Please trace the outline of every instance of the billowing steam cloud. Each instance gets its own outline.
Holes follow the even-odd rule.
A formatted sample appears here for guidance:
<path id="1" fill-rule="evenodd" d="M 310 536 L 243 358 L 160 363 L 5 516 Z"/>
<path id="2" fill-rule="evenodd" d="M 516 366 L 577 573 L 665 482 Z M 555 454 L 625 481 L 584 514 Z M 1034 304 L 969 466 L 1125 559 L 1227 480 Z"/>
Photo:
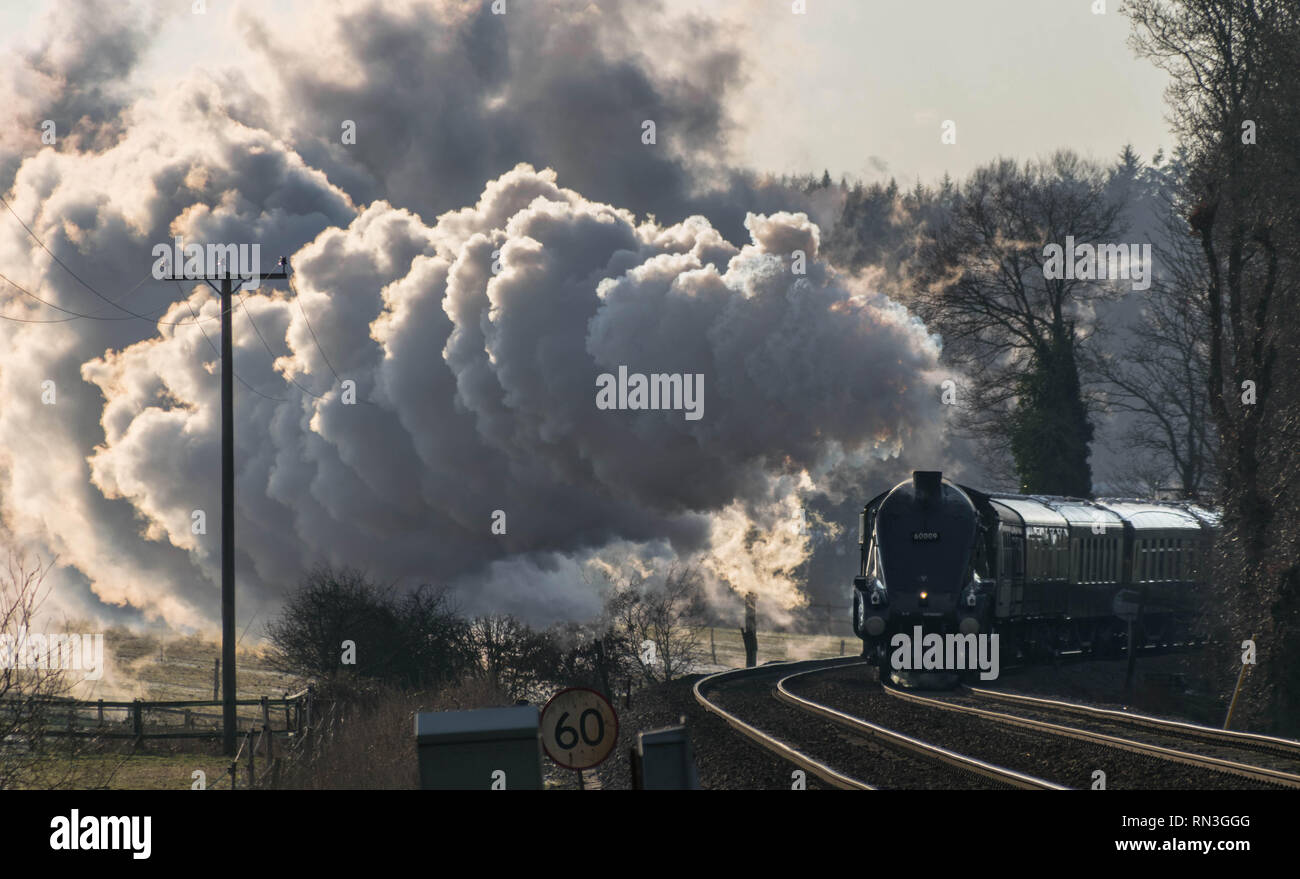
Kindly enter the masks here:
<path id="1" fill-rule="evenodd" d="M 298 299 L 266 291 L 244 297 L 253 324 L 238 325 L 245 381 L 295 398 L 281 404 L 243 393 L 238 420 L 243 551 L 273 589 L 320 554 L 395 574 L 470 575 L 492 560 L 534 553 L 582 553 L 615 541 L 667 541 L 680 557 L 706 550 L 729 581 L 783 598 L 761 573 L 791 568 L 801 560 L 795 535 L 770 560 L 743 561 L 755 549 L 744 537 L 755 516 L 788 519 L 796 474 L 820 470 L 841 448 L 860 456 L 907 442 L 932 395 L 933 342 L 904 312 L 880 297 L 856 296 L 837 284 L 816 259 L 818 231 L 802 214 L 749 218 L 754 242 L 737 250 L 700 217 L 665 228 L 558 186 L 554 173 L 521 166 L 488 185 L 475 207 L 444 215 L 434 227 L 379 201 L 343 229 L 329 228 L 294 257 Z M 126 497 L 154 533 L 211 569 L 218 543 L 191 534 L 190 511 L 202 505 L 194 474 L 213 471 L 215 382 L 198 364 L 210 358 L 199 326 L 185 326 L 86 364 L 83 373 L 106 395 L 105 444 L 90 458 L 91 481 L 109 497 Z M 623 366 L 634 372 L 703 374 L 704 417 L 691 422 L 678 411 L 604 411 L 595 406 L 596 375 Z M 512 609 L 541 615 L 552 597 L 526 588 L 502 600 Z M 491 532 L 493 510 L 506 512 L 506 534 Z M 795 251 L 808 255 L 807 275 L 791 272 Z M 358 403 L 345 403 L 342 381 L 354 381 Z M 200 291 L 194 304 L 213 310 L 214 300 Z M 275 379 L 272 366 L 311 393 Z M 190 311 L 182 304 L 168 314 L 177 321 Z"/>
<path id="2" fill-rule="evenodd" d="M 6 356 L 0 369 L 0 503 L 13 542 L 59 556 L 57 594 L 67 608 L 104 614 L 105 603 L 175 626 L 208 626 L 215 617 L 219 563 L 218 303 L 206 286 L 144 284 L 154 243 L 186 240 L 261 243 L 265 262 L 290 253 L 295 283 L 244 294 L 235 320 L 240 616 L 269 611 L 308 565 L 325 559 L 359 566 L 382 578 L 455 583 L 466 609 L 513 611 L 538 621 L 591 614 L 600 598 L 583 576 L 623 558 L 700 561 L 720 592 L 757 590 L 772 610 L 796 604 L 813 540 L 793 524 L 808 503 L 845 513 L 882 457 L 927 464 L 942 446 L 936 343 L 900 306 L 841 280 L 820 261 L 816 204 L 734 174 L 711 188 L 700 181 L 726 156 L 707 150 L 731 125 L 720 108 L 737 74 L 735 53 L 689 21 L 648 34 L 631 26 L 621 4 L 580 5 L 580 14 L 547 14 L 544 4 L 516 3 L 502 22 L 459 4 L 345 4 L 308 46 L 331 65 L 281 55 L 279 84 L 256 92 L 240 80 L 196 74 L 160 93 L 135 97 L 86 140 L 51 148 L 24 146 L 6 199 L 44 243 L 88 283 L 76 281 L 7 213 L 0 221 L 0 271 L 62 312 L 0 283 Z M 594 404 L 598 374 L 628 372 L 703 375 L 703 418 L 689 421 L 681 411 L 604 411 Z M 661 148 L 640 143 L 640 120 L 657 114 Z M 341 119 L 359 121 L 356 150 L 336 144 Z M 250 43 L 272 54 L 286 51 L 250 22 Z M 35 132 L 44 109 L 30 108 L 22 121 Z M 135 47 L 139 29 L 123 26 L 117 38 Z M 505 534 L 491 530 L 496 510 L 506 513 Z M 837 596 L 852 563 L 835 572 Z M 159 318 L 156 328 L 126 311 Z"/>
<path id="3" fill-rule="evenodd" d="M 507 15 L 493 15 L 490 3 L 360 0 L 333 16 L 309 16 L 289 33 L 279 33 L 251 18 L 243 19 L 247 37 L 278 87 L 274 105 L 248 104 L 249 124 L 288 127 L 287 136 L 308 163 L 321 168 L 360 204 L 382 199 L 429 217 L 474 202 L 484 181 L 500 176 L 522 161 L 556 170 L 560 179 L 592 198 L 672 222 L 700 212 L 733 240 L 748 240 L 742 225 L 747 212 L 772 212 L 795 204 L 822 222 L 830 221 L 833 195 L 806 196 L 735 170 L 728 140 L 738 126 L 725 109 L 746 78 L 739 31 L 704 18 L 669 16 L 659 0 L 509 2 Z M 356 123 L 355 144 L 341 143 L 341 119 Z M 655 125 L 654 145 L 642 143 L 647 120 Z"/>

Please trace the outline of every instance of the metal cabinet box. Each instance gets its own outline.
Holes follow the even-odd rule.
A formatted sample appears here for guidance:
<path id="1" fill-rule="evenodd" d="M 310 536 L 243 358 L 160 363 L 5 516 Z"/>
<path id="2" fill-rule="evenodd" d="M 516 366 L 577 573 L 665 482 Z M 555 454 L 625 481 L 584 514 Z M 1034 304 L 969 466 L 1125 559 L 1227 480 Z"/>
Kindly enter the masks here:
<path id="1" fill-rule="evenodd" d="M 464 711 L 425 712 L 416 715 L 415 725 L 421 789 L 429 790 L 489 790 L 504 785 L 504 789 L 542 789 L 539 713 L 536 706 L 529 705 Z"/>
<path id="2" fill-rule="evenodd" d="M 698 790 L 699 784 L 693 754 L 687 729 L 683 725 L 638 733 L 633 755 L 634 773 L 634 788 L 647 790 Z"/>

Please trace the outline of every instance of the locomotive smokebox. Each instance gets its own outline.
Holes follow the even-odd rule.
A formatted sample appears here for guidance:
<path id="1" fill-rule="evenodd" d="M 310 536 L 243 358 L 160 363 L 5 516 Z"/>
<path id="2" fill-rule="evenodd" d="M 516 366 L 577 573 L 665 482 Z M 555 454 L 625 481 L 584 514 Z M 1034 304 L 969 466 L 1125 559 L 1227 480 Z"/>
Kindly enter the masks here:
<path id="1" fill-rule="evenodd" d="M 913 484 L 917 500 L 924 505 L 928 505 L 940 498 L 941 490 L 942 471 L 913 471 Z"/>

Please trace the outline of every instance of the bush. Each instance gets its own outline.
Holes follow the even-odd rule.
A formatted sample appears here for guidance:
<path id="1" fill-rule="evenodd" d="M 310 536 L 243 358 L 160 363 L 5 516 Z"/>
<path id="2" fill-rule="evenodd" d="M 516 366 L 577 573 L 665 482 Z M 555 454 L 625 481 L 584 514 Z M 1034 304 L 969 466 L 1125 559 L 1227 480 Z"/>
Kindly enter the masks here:
<path id="1" fill-rule="evenodd" d="M 354 569 L 320 565 L 307 574 L 278 617 L 267 626 L 272 662 L 280 671 L 316 679 L 331 679 L 343 672 L 401 687 L 424 687 L 458 680 L 474 663 L 468 627 L 451 606 L 444 592 L 425 585 L 401 598 L 394 596 L 392 588 L 379 586 Z M 352 651 L 345 649 L 345 642 L 352 642 Z"/>

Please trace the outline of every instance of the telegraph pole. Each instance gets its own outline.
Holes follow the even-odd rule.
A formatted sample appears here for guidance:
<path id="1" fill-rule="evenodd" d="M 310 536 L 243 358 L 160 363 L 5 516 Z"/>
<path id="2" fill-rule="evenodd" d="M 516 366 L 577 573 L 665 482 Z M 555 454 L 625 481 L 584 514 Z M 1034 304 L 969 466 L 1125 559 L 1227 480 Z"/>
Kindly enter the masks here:
<path id="1" fill-rule="evenodd" d="M 255 276 L 259 281 L 288 279 L 288 262 L 282 256 L 278 271 L 234 278 L 228 268 L 214 276 L 196 276 L 168 278 L 163 280 L 188 281 L 201 280 L 218 290 L 221 300 L 221 412 L 222 434 L 221 465 L 222 493 L 221 559 L 222 571 L 221 599 L 222 615 L 222 665 L 223 749 L 226 756 L 234 756 L 236 751 L 236 678 L 234 504 L 233 336 L 231 302 L 237 280 L 240 286 Z M 221 283 L 218 289 L 213 281 Z"/>

